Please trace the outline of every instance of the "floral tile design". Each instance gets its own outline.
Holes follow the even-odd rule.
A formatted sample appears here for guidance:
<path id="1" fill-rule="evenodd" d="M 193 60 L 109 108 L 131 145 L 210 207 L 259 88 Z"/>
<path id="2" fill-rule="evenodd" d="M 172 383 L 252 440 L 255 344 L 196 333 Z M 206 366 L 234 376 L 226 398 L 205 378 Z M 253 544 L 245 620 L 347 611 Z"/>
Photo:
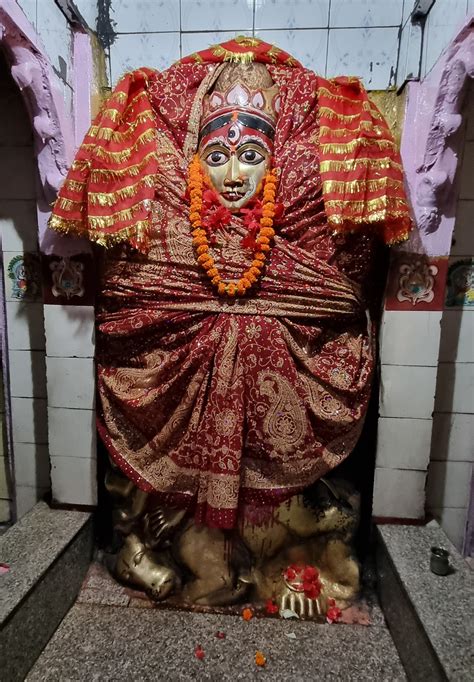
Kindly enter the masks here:
<path id="1" fill-rule="evenodd" d="M 385 310 L 414 310 L 418 311 L 443 310 L 445 285 L 448 262 L 445 257 L 431 258 L 421 254 L 399 252 L 392 254 L 388 277 L 385 304 Z"/>
<path id="2" fill-rule="evenodd" d="M 445 305 L 448 308 L 474 308 L 474 258 L 465 258 L 463 259 L 450 259 L 447 277 Z"/>

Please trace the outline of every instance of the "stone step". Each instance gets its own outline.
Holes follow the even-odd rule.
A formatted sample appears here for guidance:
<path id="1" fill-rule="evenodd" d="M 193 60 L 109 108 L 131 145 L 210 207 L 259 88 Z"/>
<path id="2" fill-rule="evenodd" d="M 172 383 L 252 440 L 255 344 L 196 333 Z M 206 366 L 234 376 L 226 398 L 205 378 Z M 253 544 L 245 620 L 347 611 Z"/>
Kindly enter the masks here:
<path id="1" fill-rule="evenodd" d="M 8 570 L 0 575 L 0 679 L 10 682 L 23 680 L 76 598 L 91 559 L 93 544 L 92 515 L 87 512 L 53 510 L 44 502 L 39 502 L 32 510 L 0 537 L 0 562 L 8 566 Z"/>

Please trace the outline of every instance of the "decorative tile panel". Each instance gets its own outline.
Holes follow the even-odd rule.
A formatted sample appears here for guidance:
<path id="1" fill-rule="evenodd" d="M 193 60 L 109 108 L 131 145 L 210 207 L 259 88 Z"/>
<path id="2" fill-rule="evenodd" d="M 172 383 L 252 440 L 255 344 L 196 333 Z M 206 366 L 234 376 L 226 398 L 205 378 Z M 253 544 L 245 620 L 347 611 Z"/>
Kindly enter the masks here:
<path id="1" fill-rule="evenodd" d="M 447 258 L 429 258 L 424 255 L 405 252 L 392 252 L 387 285 L 385 304 L 385 310 L 411 310 L 415 311 L 442 310 L 444 302 L 444 294 L 448 262 Z"/>
<path id="2" fill-rule="evenodd" d="M 231 31 L 206 31 L 200 32 L 181 33 L 181 56 L 184 57 L 196 52 L 206 49 L 213 45 L 228 41 L 235 38 L 235 32 Z M 240 34 L 250 36 L 252 35 L 252 31 L 241 31 Z"/>
<path id="3" fill-rule="evenodd" d="M 121 0 L 110 3 L 110 18 L 115 30 L 119 33 L 139 33 L 179 31 L 180 27 L 180 3 L 175 0 Z"/>
<path id="4" fill-rule="evenodd" d="M 402 20 L 403 0 L 391 0 L 384 2 L 377 0 L 331 0 L 330 17 L 330 27 L 361 27 L 384 26 L 399 26 Z"/>
<path id="5" fill-rule="evenodd" d="M 328 35 L 328 31 L 325 29 L 311 29 L 307 30 L 266 30 L 256 31 L 256 36 L 261 39 L 269 43 L 274 44 L 286 51 L 300 61 L 305 67 L 310 69 L 321 75 L 325 76 Z"/>
<path id="6" fill-rule="evenodd" d="M 42 256 L 42 273 L 43 297 L 45 304 L 76 306 L 92 305 L 94 300 L 95 284 L 95 269 L 93 256 L 82 254 L 70 257 Z"/>
<path id="7" fill-rule="evenodd" d="M 160 70 L 165 70 L 180 58 L 180 32 L 175 32 L 163 33 L 119 34 L 116 38 L 110 49 L 112 84 L 115 85 L 119 79 L 125 72 L 145 66 L 151 67 Z"/>
<path id="8" fill-rule="evenodd" d="M 41 298 L 40 273 L 40 262 L 38 254 L 32 253 L 25 253 L 15 254 L 11 252 L 4 252 L 4 264 L 6 279 L 6 299 L 12 301 L 33 301 Z"/>
<path id="9" fill-rule="evenodd" d="M 474 311 L 474 258 L 454 259 L 450 258 L 448 272 L 447 276 L 445 304 L 446 308 L 462 308 L 469 309 Z"/>

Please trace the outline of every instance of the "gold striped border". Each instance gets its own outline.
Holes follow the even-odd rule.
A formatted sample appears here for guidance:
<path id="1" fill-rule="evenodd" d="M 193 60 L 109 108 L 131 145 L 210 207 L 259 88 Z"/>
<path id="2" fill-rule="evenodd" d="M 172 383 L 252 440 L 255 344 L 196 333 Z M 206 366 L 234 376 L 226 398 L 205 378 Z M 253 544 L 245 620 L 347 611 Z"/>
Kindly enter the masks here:
<path id="1" fill-rule="evenodd" d="M 379 169 L 381 170 L 390 168 L 402 172 L 403 170 L 402 165 L 391 158 L 393 157 L 385 156 L 377 159 L 365 157 L 360 157 L 356 159 L 338 160 L 329 160 L 321 161 L 320 166 L 321 173 L 342 172 L 353 171 L 359 168 L 364 168 Z"/>
<path id="2" fill-rule="evenodd" d="M 331 180 L 323 180 L 324 189 L 326 193 L 355 193 L 368 191 L 372 192 L 389 187 L 400 189 L 403 189 L 404 185 L 401 180 L 395 180 L 391 178 L 381 178 L 366 181 L 362 180 L 345 181 Z"/>
<path id="3" fill-rule="evenodd" d="M 78 181 L 71 179 L 66 179 L 63 184 L 61 189 L 65 189 L 77 193 L 82 192 L 86 185 L 86 181 Z"/>
<path id="4" fill-rule="evenodd" d="M 145 111 L 138 115 L 130 126 L 128 130 L 124 132 L 117 131 L 113 128 L 100 125 L 92 125 L 87 134 L 88 137 L 108 140 L 106 141 L 122 142 L 129 139 L 132 135 L 136 127 L 142 123 L 149 120 L 155 121 L 155 114 L 151 111 Z"/>
<path id="5" fill-rule="evenodd" d="M 110 101 L 110 97 L 106 103 L 106 107 L 100 112 L 100 116 L 109 118 L 115 122 L 121 118 L 125 118 L 132 106 L 144 97 L 148 99 L 148 93 L 145 91 L 139 93 L 132 98 L 123 112 L 116 107 L 107 107 Z"/>
<path id="6" fill-rule="evenodd" d="M 93 152 L 96 157 L 109 161 L 117 163 L 124 161 L 130 158 L 131 154 L 140 146 L 149 142 L 156 138 L 156 133 L 154 129 L 150 129 L 143 132 L 134 142 L 131 146 L 120 151 L 109 151 L 105 149 L 98 143 L 83 143 L 81 146 L 81 150 L 85 150 L 87 152 Z"/>
<path id="7" fill-rule="evenodd" d="M 150 174 L 145 176 L 135 183 L 131 184 L 109 193 L 101 192 L 88 192 L 88 199 L 92 205 L 109 206 L 113 206 L 118 202 L 134 196 L 142 186 L 153 187 L 155 182 L 155 174 Z"/>
<path id="8" fill-rule="evenodd" d="M 396 146 L 392 140 L 380 140 L 376 139 L 359 137 L 359 138 L 354 139 L 347 143 L 321 143 L 320 146 L 322 153 L 327 154 L 342 154 L 351 153 L 360 146 L 366 147 L 375 146 L 381 149 L 390 149 L 396 152 Z"/>
<path id="9" fill-rule="evenodd" d="M 125 209 L 109 214 L 102 216 L 94 216 L 88 215 L 88 224 L 91 229 L 101 229 L 114 226 L 117 222 L 122 221 L 133 220 L 135 213 L 146 208 L 144 202 L 147 200 L 142 200 Z"/>
<path id="10" fill-rule="evenodd" d="M 135 222 L 134 225 L 123 228 L 112 234 L 105 234 L 88 229 L 84 226 L 84 222 L 79 220 L 67 220 L 53 214 L 48 221 L 48 226 L 55 231 L 65 234 L 73 234 L 78 237 L 86 237 L 98 244 L 106 248 L 112 247 L 133 237 L 135 237 L 139 239 L 145 237 L 149 229 L 149 220 L 143 220 Z"/>
<path id="11" fill-rule="evenodd" d="M 349 209 L 356 213 L 364 213 L 364 215 L 378 211 L 381 209 L 387 208 L 387 206 L 398 207 L 406 207 L 406 202 L 404 198 L 383 196 L 375 199 L 367 200 L 341 200 L 337 199 L 325 200 L 324 204 L 326 208 L 333 209 Z"/>
<path id="12" fill-rule="evenodd" d="M 142 170 L 154 159 L 157 160 L 157 153 L 154 149 L 144 157 L 141 162 L 119 169 L 92 169 L 90 175 L 93 183 L 99 183 L 105 180 L 119 180 L 131 175 L 131 177 L 139 175 Z"/>
<path id="13" fill-rule="evenodd" d="M 350 134 L 353 135 L 363 131 L 371 132 L 374 131 L 378 135 L 382 135 L 388 132 L 380 126 L 375 125 L 370 121 L 365 121 L 361 121 L 360 126 L 353 129 L 347 128 L 331 128 L 330 126 L 320 125 L 320 136 L 326 136 L 343 137 Z"/>

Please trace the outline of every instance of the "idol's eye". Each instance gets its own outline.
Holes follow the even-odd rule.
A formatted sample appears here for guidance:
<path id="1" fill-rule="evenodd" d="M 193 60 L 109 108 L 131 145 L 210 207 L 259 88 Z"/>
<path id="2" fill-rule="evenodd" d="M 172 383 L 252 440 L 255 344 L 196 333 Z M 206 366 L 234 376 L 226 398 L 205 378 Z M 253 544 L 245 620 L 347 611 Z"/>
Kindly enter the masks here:
<path id="1" fill-rule="evenodd" d="M 225 164 L 228 160 L 228 155 L 222 151 L 215 150 L 208 154 L 205 160 L 209 166 L 219 166 Z"/>
<path id="2" fill-rule="evenodd" d="M 246 164 L 252 165 L 256 165 L 264 161 L 265 157 L 260 153 L 254 149 L 248 149 L 244 151 L 238 156 L 240 161 Z"/>

